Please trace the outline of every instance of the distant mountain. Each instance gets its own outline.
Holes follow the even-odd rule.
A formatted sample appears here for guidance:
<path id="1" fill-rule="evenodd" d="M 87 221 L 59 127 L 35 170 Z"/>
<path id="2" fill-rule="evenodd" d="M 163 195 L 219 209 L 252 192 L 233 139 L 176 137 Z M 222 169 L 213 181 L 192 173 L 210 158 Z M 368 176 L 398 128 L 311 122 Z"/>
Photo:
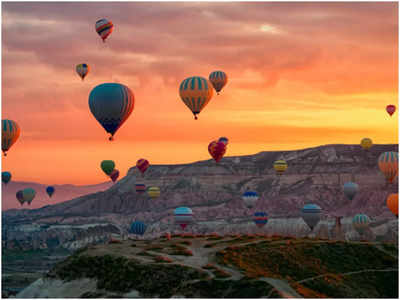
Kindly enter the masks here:
<path id="1" fill-rule="evenodd" d="M 62 185 L 52 185 L 55 187 L 56 191 L 50 199 L 46 192 L 46 188 L 48 185 L 31 182 L 21 182 L 11 181 L 6 185 L 2 183 L 2 211 L 15 208 L 19 209 L 24 208 L 30 209 L 42 207 L 46 205 L 51 205 L 69 200 L 84 195 L 106 190 L 113 185 L 111 182 L 107 182 L 93 185 L 84 185 L 80 186 L 68 184 Z M 20 203 L 17 201 L 16 196 L 17 191 L 29 187 L 35 189 L 36 195 L 30 206 L 26 203 L 21 207 Z"/>

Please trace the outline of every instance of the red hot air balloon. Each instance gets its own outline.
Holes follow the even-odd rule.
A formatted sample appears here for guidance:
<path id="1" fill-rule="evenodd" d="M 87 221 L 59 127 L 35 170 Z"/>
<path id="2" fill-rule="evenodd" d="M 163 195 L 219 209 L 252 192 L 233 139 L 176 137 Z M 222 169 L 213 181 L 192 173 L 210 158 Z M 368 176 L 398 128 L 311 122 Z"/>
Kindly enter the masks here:
<path id="1" fill-rule="evenodd" d="M 148 169 L 149 165 L 149 161 L 145 159 L 139 159 L 137 162 L 136 166 L 142 174 L 142 176 L 147 169 Z"/>
<path id="2" fill-rule="evenodd" d="M 118 179 L 119 175 L 119 170 L 115 169 L 114 169 L 110 175 L 111 180 L 114 182 Z"/>
<path id="3" fill-rule="evenodd" d="M 226 151 L 226 146 L 223 142 L 213 141 L 209 144 L 208 149 L 208 150 L 210 154 L 214 159 L 217 163 L 221 160 L 224 155 Z"/>
<path id="4" fill-rule="evenodd" d="M 396 110 L 396 106 L 394 105 L 388 105 L 386 108 L 386 110 L 391 117 Z"/>

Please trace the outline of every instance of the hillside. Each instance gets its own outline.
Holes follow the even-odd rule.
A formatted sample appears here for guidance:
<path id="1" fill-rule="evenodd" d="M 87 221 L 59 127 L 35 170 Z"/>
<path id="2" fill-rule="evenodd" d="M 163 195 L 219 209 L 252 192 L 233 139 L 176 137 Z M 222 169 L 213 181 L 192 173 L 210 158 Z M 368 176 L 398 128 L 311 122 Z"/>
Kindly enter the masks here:
<path id="1" fill-rule="evenodd" d="M 100 298 L 113 297 L 137 298 L 141 297 L 152 298 L 188 297 L 193 298 L 258 298 L 262 297 L 285 298 L 299 297 L 310 298 L 398 298 L 398 272 L 397 245 L 387 243 L 347 242 L 312 239 L 297 239 L 249 235 L 218 236 L 214 235 L 184 235 L 172 237 L 170 241 L 163 238 L 152 240 L 127 240 L 117 243 L 92 246 L 81 250 L 57 265 L 43 278 L 38 280 L 16 296 L 20 298 L 69 298 Z"/>

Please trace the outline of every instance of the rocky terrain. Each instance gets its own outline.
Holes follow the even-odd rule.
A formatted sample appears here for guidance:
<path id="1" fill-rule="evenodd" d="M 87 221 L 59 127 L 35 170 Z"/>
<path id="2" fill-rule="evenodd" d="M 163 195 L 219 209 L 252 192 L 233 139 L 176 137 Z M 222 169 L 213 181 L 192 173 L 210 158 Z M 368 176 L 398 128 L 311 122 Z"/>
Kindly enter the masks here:
<path id="1" fill-rule="evenodd" d="M 318 239 L 299 239 L 260 235 L 187 235 L 174 235 L 170 241 L 164 238 L 149 240 L 139 240 L 129 239 L 104 245 L 90 246 L 77 252 L 67 259 L 59 263 L 49 272 L 18 294 L 16 298 L 262 298 L 398 298 L 398 244 L 383 243 L 330 241 Z"/>

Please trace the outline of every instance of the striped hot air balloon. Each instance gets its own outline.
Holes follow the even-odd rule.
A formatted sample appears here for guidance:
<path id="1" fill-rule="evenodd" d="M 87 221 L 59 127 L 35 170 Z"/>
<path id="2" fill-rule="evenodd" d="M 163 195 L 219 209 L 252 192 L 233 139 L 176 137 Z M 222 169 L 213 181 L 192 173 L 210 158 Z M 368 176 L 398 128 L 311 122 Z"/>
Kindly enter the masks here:
<path id="1" fill-rule="evenodd" d="M 112 22 L 107 20 L 108 19 L 103 18 L 103 19 L 98 20 L 95 25 L 96 32 L 97 32 L 104 42 L 105 42 L 105 40 L 112 32 L 114 28 L 114 26 Z"/>
<path id="2" fill-rule="evenodd" d="M 2 172 L 2 181 L 5 185 L 10 181 L 12 176 L 10 172 L 6 171 Z"/>
<path id="3" fill-rule="evenodd" d="M 378 161 L 378 165 L 381 171 L 384 175 L 388 183 L 393 183 L 393 180 L 397 177 L 398 173 L 398 152 L 384 152 L 379 156 Z"/>
<path id="4" fill-rule="evenodd" d="M 144 172 L 148 169 L 149 165 L 149 161 L 145 159 L 139 159 L 136 164 L 136 166 L 142 174 L 143 176 L 144 174 Z"/>
<path id="5" fill-rule="evenodd" d="M 76 67 L 76 71 L 81 78 L 83 82 L 84 79 L 87 75 L 90 69 L 89 65 L 88 65 L 84 63 L 80 64 L 79 63 Z"/>
<path id="6" fill-rule="evenodd" d="M 350 200 L 352 200 L 357 193 L 359 189 L 359 188 L 358 184 L 352 182 L 348 182 L 344 184 L 343 189 L 345 196 Z"/>
<path id="7" fill-rule="evenodd" d="M 273 166 L 275 170 L 277 175 L 282 175 L 286 170 L 288 166 L 286 162 L 287 161 L 282 160 L 278 160 L 274 162 Z"/>
<path id="8" fill-rule="evenodd" d="M 216 162 L 217 163 L 221 160 L 224 155 L 226 151 L 226 144 L 225 144 L 222 142 L 213 141 L 209 144 L 208 149 L 208 150 L 210 154 Z"/>
<path id="9" fill-rule="evenodd" d="M 268 221 L 268 213 L 264 212 L 255 212 L 253 218 L 253 220 L 257 227 L 261 228 L 262 227 L 266 225 Z"/>
<path id="10" fill-rule="evenodd" d="M 144 184 L 136 184 L 136 191 L 138 194 L 142 194 L 146 192 L 146 185 Z"/>
<path id="11" fill-rule="evenodd" d="M 221 71 L 213 71 L 209 76 L 209 80 L 213 86 L 219 96 L 219 93 L 226 84 L 227 84 L 228 78 L 225 72 Z"/>
<path id="12" fill-rule="evenodd" d="M 140 221 L 136 221 L 132 223 L 130 229 L 130 233 L 137 235 L 144 235 L 145 232 L 147 228 L 147 225 Z"/>
<path id="13" fill-rule="evenodd" d="M 301 213 L 301 215 L 304 221 L 309 227 L 312 231 L 319 222 L 321 217 L 321 209 L 318 205 L 314 204 L 307 204 L 302 208 Z"/>
<path id="14" fill-rule="evenodd" d="M 371 221 L 369 217 L 367 215 L 363 214 L 358 214 L 353 218 L 352 222 L 353 228 L 361 235 L 367 230 Z"/>
<path id="15" fill-rule="evenodd" d="M 256 203 L 259 198 L 257 192 L 248 190 L 242 195 L 242 199 L 244 203 L 247 208 L 252 208 Z"/>
<path id="16" fill-rule="evenodd" d="M 149 187 L 147 191 L 148 195 L 152 198 L 158 198 L 160 195 L 160 189 L 157 187 Z"/>
<path id="17" fill-rule="evenodd" d="M 398 217 L 398 193 L 391 193 L 387 198 L 387 206 L 396 217 Z"/>
<path id="18" fill-rule="evenodd" d="M 179 224 L 183 230 L 185 229 L 187 225 L 191 224 L 193 221 L 193 213 L 191 209 L 187 207 L 177 207 L 174 212 L 175 224 Z"/>
<path id="19" fill-rule="evenodd" d="M 207 79 L 197 76 L 193 76 L 195 77 L 190 77 L 182 81 L 179 90 L 180 96 L 182 100 L 185 104 L 192 112 L 197 121 L 197 116 L 208 103 L 211 99 L 213 95 L 213 90 L 210 83 Z"/>
<path id="20" fill-rule="evenodd" d="M 134 96 L 132 91 L 127 86 L 117 83 L 105 83 L 97 86 L 92 90 L 89 96 L 89 105 L 91 112 L 104 129 L 111 134 L 110 141 L 112 141 L 113 137 L 116 132 L 128 118 L 134 109 Z"/>
<path id="21" fill-rule="evenodd" d="M 17 140 L 20 135 L 20 128 L 16 122 L 12 120 L 4 119 L 2 121 L 2 149 L 4 156 L 7 156 L 7 152 L 11 147 Z"/>
<path id="22" fill-rule="evenodd" d="M 373 143 L 371 139 L 369 138 L 363 138 L 360 143 L 361 147 L 365 150 L 369 150 L 373 145 Z"/>

